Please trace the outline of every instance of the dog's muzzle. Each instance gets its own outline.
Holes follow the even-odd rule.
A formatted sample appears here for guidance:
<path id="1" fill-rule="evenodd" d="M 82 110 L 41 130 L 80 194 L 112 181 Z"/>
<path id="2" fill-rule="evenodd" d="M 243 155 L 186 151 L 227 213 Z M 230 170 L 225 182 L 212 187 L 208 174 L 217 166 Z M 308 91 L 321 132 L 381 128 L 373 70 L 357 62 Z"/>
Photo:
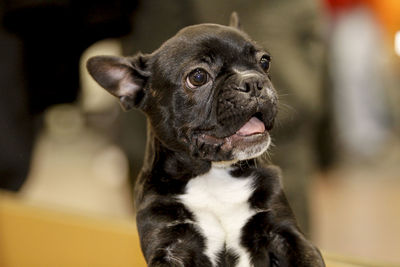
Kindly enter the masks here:
<path id="1" fill-rule="evenodd" d="M 246 159 L 258 156 L 268 148 L 270 141 L 269 130 L 271 130 L 276 116 L 277 104 L 277 99 L 275 91 L 266 75 L 262 75 L 254 71 L 249 71 L 237 72 L 226 79 L 223 85 L 219 89 L 217 111 L 217 126 L 211 131 L 205 131 L 196 137 L 197 148 L 203 157 L 216 160 L 221 157 L 225 160 L 238 160 Z"/>

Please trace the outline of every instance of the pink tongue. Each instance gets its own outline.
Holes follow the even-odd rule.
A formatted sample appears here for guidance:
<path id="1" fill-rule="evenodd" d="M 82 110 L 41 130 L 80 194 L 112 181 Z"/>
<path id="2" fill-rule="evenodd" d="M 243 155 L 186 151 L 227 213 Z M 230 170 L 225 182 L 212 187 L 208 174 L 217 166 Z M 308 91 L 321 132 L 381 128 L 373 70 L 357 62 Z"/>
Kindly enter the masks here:
<path id="1" fill-rule="evenodd" d="M 262 133 L 265 132 L 265 127 L 264 123 L 255 117 L 252 117 L 249 121 L 236 132 L 236 134 L 244 136 L 251 135 L 258 133 Z"/>

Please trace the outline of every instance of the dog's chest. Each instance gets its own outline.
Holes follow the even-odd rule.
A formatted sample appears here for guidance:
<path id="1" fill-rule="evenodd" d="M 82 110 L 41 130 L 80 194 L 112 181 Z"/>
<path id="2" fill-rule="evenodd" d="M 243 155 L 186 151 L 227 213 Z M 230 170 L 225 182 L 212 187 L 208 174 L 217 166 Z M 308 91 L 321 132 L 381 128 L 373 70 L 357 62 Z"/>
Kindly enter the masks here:
<path id="1" fill-rule="evenodd" d="M 206 248 L 205 253 L 216 267 L 218 259 L 218 254 L 225 249 L 238 257 L 236 266 L 250 266 L 250 259 L 248 253 L 241 245 L 241 229 L 246 223 L 255 213 L 250 207 L 248 200 L 253 192 L 253 177 L 240 178 L 232 177 L 228 169 L 220 168 L 213 168 L 206 174 L 195 178 L 189 181 L 186 188 L 186 193 L 180 197 L 185 206 L 195 215 L 195 219 L 198 226 L 206 241 Z"/>

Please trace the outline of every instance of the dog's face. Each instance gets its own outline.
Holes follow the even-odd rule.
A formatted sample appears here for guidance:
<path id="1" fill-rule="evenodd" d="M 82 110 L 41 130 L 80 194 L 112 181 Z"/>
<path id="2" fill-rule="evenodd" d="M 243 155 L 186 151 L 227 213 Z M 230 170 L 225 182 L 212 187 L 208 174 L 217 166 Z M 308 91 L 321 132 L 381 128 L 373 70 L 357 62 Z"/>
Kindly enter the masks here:
<path id="1" fill-rule="evenodd" d="M 135 107 L 144 111 L 148 118 L 155 136 L 166 147 L 174 151 L 184 152 L 193 157 L 215 162 L 243 160 L 259 156 L 268 148 L 270 141 L 269 131 L 273 125 L 277 107 L 277 96 L 269 78 L 270 58 L 269 54 L 252 42 L 245 33 L 233 27 L 211 24 L 202 24 L 185 28 L 172 38 L 167 41 L 157 50 L 151 54 L 125 58 L 121 57 L 100 56 L 90 59 L 87 66 L 90 73 L 98 83 L 119 99 L 125 110 Z"/>

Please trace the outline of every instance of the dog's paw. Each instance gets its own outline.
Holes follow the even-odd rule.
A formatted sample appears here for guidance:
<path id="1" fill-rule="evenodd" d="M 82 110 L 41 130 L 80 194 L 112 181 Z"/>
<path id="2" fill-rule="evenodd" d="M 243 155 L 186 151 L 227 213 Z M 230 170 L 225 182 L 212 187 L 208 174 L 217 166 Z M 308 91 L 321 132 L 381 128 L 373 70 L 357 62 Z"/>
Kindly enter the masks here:
<path id="1" fill-rule="evenodd" d="M 180 267 L 185 266 L 185 265 L 182 259 L 181 259 L 176 255 L 175 255 L 171 252 L 161 249 L 155 253 L 155 254 L 148 265 L 150 267 L 165 267 L 169 266 L 174 267 Z"/>
<path id="2" fill-rule="evenodd" d="M 200 248 L 194 246 L 190 242 L 186 242 L 182 240 L 178 239 L 177 241 L 164 246 L 160 246 L 159 248 L 155 249 L 153 254 L 149 261 L 148 266 L 155 267 L 162 267 L 166 266 L 173 267 L 192 267 L 196 266 L 201 267 L 211 267 L 212 265 L 207 256 L 197 250 Z"/>
<path id="3" fill-rule="evenodd" d="M 280 253 L 275 254 L 275 253 L 270 254 L 270 266 L 278 267 L 285 266 L 310 267 L 325 267 L 325 264 L 321 254 L 317 248 L 310 243 L 311 242 L 306 241 L 302 246 L 298 247 L 293 247 L 285 251 L 285 253 L 279 254 Z M 297 249 L 297 251 L 294 250 Z"/>

